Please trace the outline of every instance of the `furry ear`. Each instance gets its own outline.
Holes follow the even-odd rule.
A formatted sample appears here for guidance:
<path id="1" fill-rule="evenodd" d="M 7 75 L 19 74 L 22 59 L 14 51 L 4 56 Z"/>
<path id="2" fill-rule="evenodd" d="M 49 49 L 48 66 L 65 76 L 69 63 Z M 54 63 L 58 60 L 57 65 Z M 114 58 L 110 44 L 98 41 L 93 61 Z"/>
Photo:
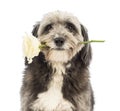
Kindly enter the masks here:
<path id="1" fill-rule="evenodd" d="M 80 55 L 82 63 L 86 66 L 88 66 L 90 63 L 90 61 L 92 57 L 92 53 L 90 44 L 85 44 L 85 45 L 80 52 Z M 84 41 L 88 41 L 89 40 L 87 30 L 81 23 L 81 32 L 84 39 Z"/>
<path id="2" fill-rule="evenodd" d="M 38 34 L 37 34 L 40 24 L 40 22 L 38 22 L 38 23 L 34 25 L 34 27 L 32 31 L 32 34 L 36 37 L 38 37 Z"/>

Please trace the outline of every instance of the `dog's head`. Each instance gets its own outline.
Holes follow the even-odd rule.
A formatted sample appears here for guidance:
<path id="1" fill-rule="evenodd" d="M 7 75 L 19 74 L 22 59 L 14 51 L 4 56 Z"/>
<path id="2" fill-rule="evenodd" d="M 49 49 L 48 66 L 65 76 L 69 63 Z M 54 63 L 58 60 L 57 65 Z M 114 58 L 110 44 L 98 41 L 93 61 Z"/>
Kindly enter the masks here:
<path id="1" fill-rule="evenodd" d="M 89 44 L 83 45 L 85 44 L 80 44 L 81 41 L 85 41 L 88 40 L 88 36 L 87 31 L 85 28 L 79 21 L 76 17 L 66 12 L 63 12 L 57 11 L 55 12 L 49 13 L 45 15 L 41 22 L 36 24 L 32 32 L 34 36 L 35 36 L 39 39 L 41 43 L 47 43 L 45 44 L 51 48 L 47 49 L 44 49 L 42 52 L 44 53 L 45 57 L 46 60 L 50 62 L 59 62 L 66 63 L 72 59 L 77 53 L 79 53 L 80 59 L 84 64 L 89 64 L 89 62 L 91 58 L 91 49 Z"/>

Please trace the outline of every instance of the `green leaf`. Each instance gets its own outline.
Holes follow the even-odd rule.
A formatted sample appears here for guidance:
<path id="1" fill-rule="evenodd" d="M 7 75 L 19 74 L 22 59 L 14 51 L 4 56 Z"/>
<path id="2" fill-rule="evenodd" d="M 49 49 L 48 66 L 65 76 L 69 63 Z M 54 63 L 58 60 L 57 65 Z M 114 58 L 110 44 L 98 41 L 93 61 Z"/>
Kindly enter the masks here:
<path id="1" fill-rule="evenodd" d="M 46 48 L 48 46 L 44 44 L 42 44 L 38 47 L 41 49 Z"/>

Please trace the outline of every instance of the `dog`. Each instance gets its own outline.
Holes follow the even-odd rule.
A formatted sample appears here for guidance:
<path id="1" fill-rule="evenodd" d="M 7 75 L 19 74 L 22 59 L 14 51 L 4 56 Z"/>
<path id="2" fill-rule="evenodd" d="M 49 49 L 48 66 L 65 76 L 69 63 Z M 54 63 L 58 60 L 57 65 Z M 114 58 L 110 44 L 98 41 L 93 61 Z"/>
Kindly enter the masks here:
<path id="1" fill-rule="evenodd" d="M 21 90 L 21 111 L 93 111 L 94 101 L 93 93 L 90 82 L 89 75 L 89 66 L 92 56 L 91 48 L 90 44 L 80 44 L 80 42 L 89 40 L 88 39 L 88 33 L 86 28 L 79 21 L 75 16 L 67 12 L 57 11 L 54 12 L 50 12 L 45 15 L 42 20 L 35 25 L 34 26 L 32 33 L 34 36 L 38 38 L 41 43 L 46 43 L 46 45 L 50 47 L 42 50 L 41 51 L 38 56 L 37 56 L 33 58 L 33 62 L 29 65 L 27 59 L 25 59 L 25 67 L 26 65 L 24 72 L 23 84 Z"/>

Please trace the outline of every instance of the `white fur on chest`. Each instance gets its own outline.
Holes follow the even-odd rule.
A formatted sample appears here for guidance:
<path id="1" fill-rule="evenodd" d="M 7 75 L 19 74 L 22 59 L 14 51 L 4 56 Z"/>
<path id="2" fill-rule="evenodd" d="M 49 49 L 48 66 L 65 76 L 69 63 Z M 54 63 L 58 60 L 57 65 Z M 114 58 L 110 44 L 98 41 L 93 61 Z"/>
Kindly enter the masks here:
<path id="1" fill-rule="evenodd" d="M 48 91 L 47 91 L 43 93 L 38 94 L 38 99 L 34 101 L 31 108 L 35 111 L 42 111 L 40 110 L 45 111 L 62 111 L 62 109 L 63 107 L 63 110 L 68 109 L 68 111 L 72 111 L 73 105 L 69 102 L 63 98 L 63 95 L 61 91 L 63 84 L 63 74 L 65 74 L 65 68 L 62 64 L 58 63 L 56 63 L 51 66 L 53 66 L 53 70 L 55 70 L 55 74 L 54 72 L 53 77 L 48 87 Z"/>

